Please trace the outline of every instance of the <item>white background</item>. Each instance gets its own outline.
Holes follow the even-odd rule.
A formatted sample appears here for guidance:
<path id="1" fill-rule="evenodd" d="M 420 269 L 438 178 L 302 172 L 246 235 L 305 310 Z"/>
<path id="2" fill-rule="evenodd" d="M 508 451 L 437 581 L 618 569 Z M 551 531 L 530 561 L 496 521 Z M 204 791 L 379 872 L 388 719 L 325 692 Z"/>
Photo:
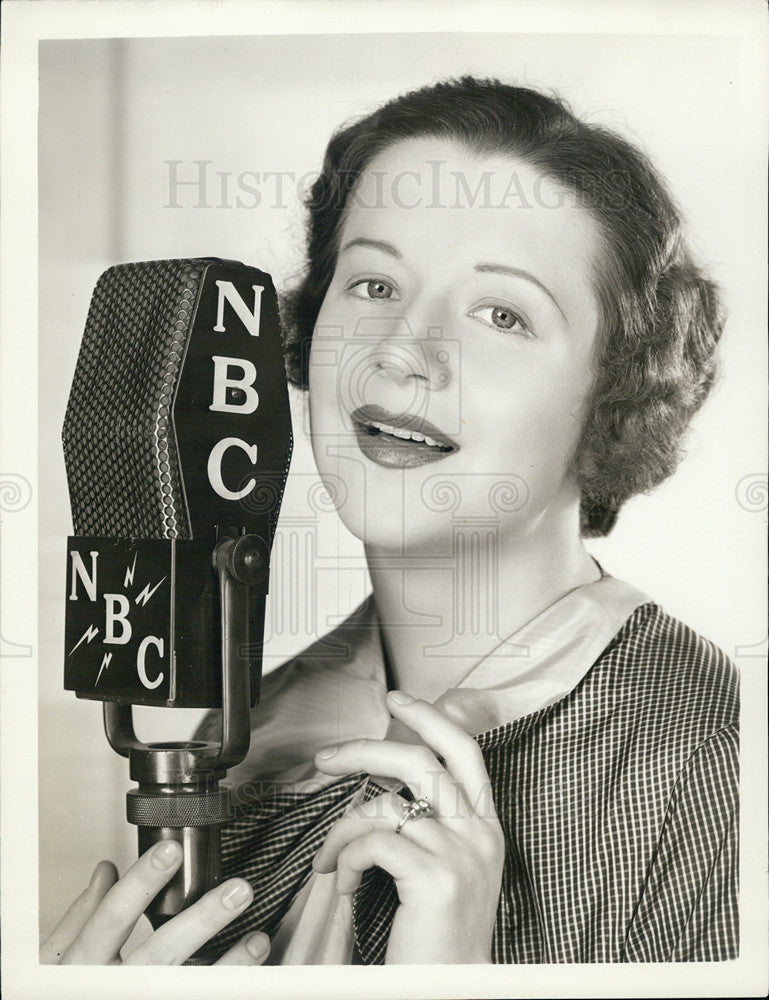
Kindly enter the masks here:
<path id="1" fill-rule="evenodd" d="M 289 171 L 297 177 L 317 169 L 331 129 L 402 91 L 463 71 L 551 89 L 567 97 L 577 113 L 614 127 L 644 146 L 665 175 L 689 220 L 695 251 L 723 286 L 730 315 L 723 341 L 723 379 L 693 426 L 687 458 L 675 477 L 652 495 L 627 504 L 611 537 L 589 545 L 607 570 L 650 593 L 671 612 L 720 645 L 738 663 L 749 698 L 746 723 L 760 713 L 765 665 L 764 536 L 766 511 L 764 439 L 765 385 L 765 278 L 763 125 L 745 40 L 715 19 L 686 20 L 690 34 L 669 34 L 671 25 L 643 16 L 632 33 L 616 33 L 616 23 L 582 21 L 594 34 L 558 33 L 564 18 L 547 21 L 548 33 L 524 34 L 507 6 L 503 30 L 488 30 L 501 16 L 501 4 L 475 6 L 490 15 L 468 21 L 464 5 L 443 5 L 456 18 L 408 19 L 390 4 L 365 5 L 369 18 L 338 18 L 336 34 L 282 34 L 240 37 L 63 40 L 42 42 L 40 50 L 38 433 L 38 468 L 29 470 L 36 500 L 22 516 L 38 511 L 39 636 L 25 638 L 22 618 L 2 617 L 3 637 L 33 646 L 38 669 L 39 761 L 40 927 L 45 930 L 86 882 L 96 859 L 109 856 L 123 869 L 135 854 L 135 831 L 123 821 L 128 764 L 107 748 L 98 706 L 62 691 L 65 545 L 71 526 L 60 440 L 64 409 L 93 284 L 105 267 L 124 261 L 210 255 L 241 259 L 271 272 L 279 289 L 291 281 L 301 264 L 301 213 L 291 180 L 278 200 L 275 179 L 260 181 L 261 206 L 238 209 L 234 179 L 245 171 Z M 274 564 L 267 669 L 302 647 L 355 606 L 367 590 L 361 552 L 332 514 L 316 514 L 318 566 L 310 589 L 296 585 L 310 570 L 285 544 Z M 296 450 L 283 515 L 284 537 L 305 513 L 315 474 L 303 429 L 303 399 L 294 395 Z M 193 188 L 178 189 L 179 208 L 169 208 L 169 160 L 180 160 L 179 177 L 196 176 L 195 160 L 208 160 L 208 208 L 197 207 Z M 195 713 L 144 712 L 139 735 L 190 731 Z M 35 336 L 5 328 L 5 347 Z M 329 24 L 307 15 L 300 26 L 326 33 Z M 299 610 L 289 622 L 276 605 L 290 600 Z M 229 190 L 222 199 L 217 172 L 230 172 Z M 439 24 L 451 30 L 464 23 L 464 33 L 424 31 Z M 3 543 L 16 522 L 3 517 Z M 631 6 L 648 14 L 662 8 L 648 4 Z M 13 586 L 4 569 L 3 596 Z M 338 33 L 348 26 L 364 33 Z"/>

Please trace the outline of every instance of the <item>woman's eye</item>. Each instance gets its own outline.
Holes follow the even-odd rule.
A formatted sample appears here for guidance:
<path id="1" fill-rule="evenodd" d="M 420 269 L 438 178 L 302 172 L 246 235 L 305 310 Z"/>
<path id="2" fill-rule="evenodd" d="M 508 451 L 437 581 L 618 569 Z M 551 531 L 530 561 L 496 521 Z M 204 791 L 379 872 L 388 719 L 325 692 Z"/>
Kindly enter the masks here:
<path id="1" fill-rule="evenodd" d="M 510 331 L 523 333 L 528 335 L 530 332 L 526 323 L 520 316 L 509 307 L 500 305 L 483 305 L 471 310 L 470 315 L 493 327 L 503 331 Z"/>
<path id="2" fill-rule="evenodd" d="M 349 286 L 347 289 L 357 297 L 368 299 L 389 299 L 393 297 L 394 293 L 394 289 L 392 285 L 385 281 L 380 279 L 366 279 L 356 282 Z"/>

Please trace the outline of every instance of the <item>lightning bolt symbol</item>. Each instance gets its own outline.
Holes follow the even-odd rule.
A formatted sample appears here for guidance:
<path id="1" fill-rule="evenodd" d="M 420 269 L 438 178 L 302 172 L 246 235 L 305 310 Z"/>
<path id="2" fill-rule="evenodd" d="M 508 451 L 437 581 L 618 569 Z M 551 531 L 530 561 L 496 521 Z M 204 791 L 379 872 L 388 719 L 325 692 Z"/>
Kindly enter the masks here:
<path id="1" fill-rule="evenodd" d="M 83 641 L 85 641 L 90 644 L 92 640 L 98 633 L 98 627 L 96 627 L 89 625 L 84 633 L 69 653 L 70 657 Z"/>
<path id="2" fill-rule="evenodd" d="M 129 584 L 133 584 L 133 580 L 137 557 L 137 553 L 135 553 L 133 563 L 131 567 L 126 569 L 125 577 L 124 582 L 124 588 L 127 588 Z"/>
<path id="3" fill-rule="evenodd" d="M 141 592 L 141 593 L 136 596 L 136 604 L 146 605 L 159 586 L 163 583 L 166 578 L 165 576 L 150 590 L 150 584 L 147 584 Z"/>
<path id="4" fill-rule="evenodd" d="M 105 668 L 109 666 L 113 654 L 109 652 L 110 653 L 105 653 L 99 671 L 94 686 L 98 685 L 101 674 Z"/>

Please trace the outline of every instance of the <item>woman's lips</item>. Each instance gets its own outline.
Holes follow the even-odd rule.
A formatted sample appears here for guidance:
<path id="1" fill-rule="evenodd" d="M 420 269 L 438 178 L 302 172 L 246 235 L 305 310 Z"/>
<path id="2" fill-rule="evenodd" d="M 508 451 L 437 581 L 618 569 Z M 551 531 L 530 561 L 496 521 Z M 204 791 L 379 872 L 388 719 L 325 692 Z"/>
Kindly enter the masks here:
<path id="1" fill-rule="evenodd" d="M 379 406 L 368 405 L 358 408 L 351 414 L 359 446 L 366 457 L 380 465 L 393 468 L 411 468 L 438 461 L 459 450 L 458 444 L 424 418 L 415 415 L 395 414 Z"/>

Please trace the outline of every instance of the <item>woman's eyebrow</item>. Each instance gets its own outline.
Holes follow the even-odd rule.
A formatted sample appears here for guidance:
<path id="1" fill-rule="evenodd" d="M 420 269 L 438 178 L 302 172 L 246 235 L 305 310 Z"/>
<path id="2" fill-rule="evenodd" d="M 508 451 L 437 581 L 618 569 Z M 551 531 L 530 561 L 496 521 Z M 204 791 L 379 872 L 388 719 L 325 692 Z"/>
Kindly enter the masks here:
<path id="1" fill-rule="evenodd" d="M 554 296 L 544 284 L 532 274 L 524 270 L 517 268 L 505 265 L 489 263 L 482 263 L 476 265 L 474 269 L 479 272 L 487 273 L 489 272 L 507 274 L 516 277 L 521 277 L 529 281 L 534 284 L 548 296 L 558 309 L 562 316 L 566 321 L 566 317 Z"/>
<path id="2" fill-rule="evenodd" d="M 340 249 L 340 254 L 351 248 L 357 246 L 372 248 L 385 253 L 399 260 L 403 256 L 393 245 L 386 242 L 362 237 L 358 237 L 349 241 Z"/>

